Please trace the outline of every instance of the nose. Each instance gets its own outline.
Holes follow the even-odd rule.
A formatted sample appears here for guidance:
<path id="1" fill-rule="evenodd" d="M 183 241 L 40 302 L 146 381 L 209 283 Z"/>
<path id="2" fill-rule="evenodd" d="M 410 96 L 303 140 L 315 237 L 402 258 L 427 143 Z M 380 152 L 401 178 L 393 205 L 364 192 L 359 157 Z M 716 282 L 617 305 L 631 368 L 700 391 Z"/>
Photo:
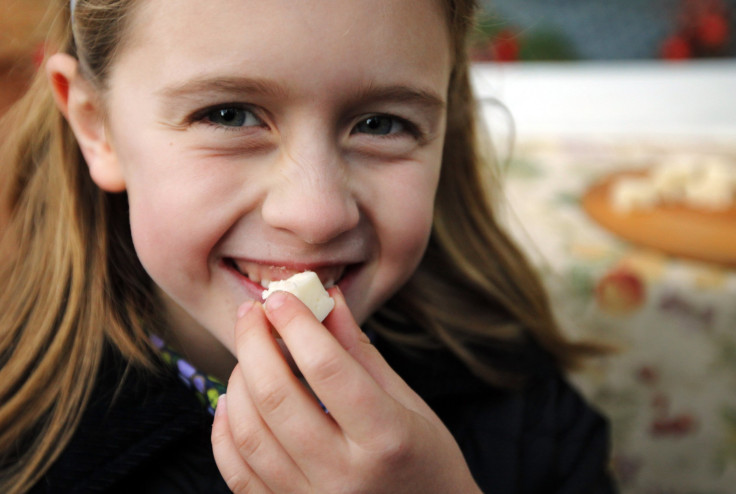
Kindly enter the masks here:
<path id="1" fill-rule="evenodd" d="M 309 244 L 325 244 L 356 227 L 360 219 L 359 208 L 351 186 L 348 164 L 342 162 L 337 151 L 327 146 L 312 146 L 312 149 L 304 148 L 298 153 L 287 150 L 282 151 L 272 173 L 273 179 L 262 205 L 262 215 L 265 222 L 273 228 L 289 232 Z"/>

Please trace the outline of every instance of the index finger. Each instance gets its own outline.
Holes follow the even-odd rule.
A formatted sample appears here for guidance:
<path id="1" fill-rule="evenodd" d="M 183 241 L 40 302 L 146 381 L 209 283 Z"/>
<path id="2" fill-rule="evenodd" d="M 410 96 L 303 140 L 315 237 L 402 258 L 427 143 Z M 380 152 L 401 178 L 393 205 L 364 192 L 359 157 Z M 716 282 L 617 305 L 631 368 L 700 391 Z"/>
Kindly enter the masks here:
<path id="1" fill-rule="evenodd" d="M 370 374 L 311 313 L 298 299 L 289 293 L 279 292 L 271 296 L 265 303 L 266 314 L 272 324 L 281 336 L 302 374 L 347 437 L 355 442 L 364 443 L 378 439 L 375 432 L 388 433 L 396 424 L 397 414 L 405 413 L 405 409 L 379 385 Z"/>

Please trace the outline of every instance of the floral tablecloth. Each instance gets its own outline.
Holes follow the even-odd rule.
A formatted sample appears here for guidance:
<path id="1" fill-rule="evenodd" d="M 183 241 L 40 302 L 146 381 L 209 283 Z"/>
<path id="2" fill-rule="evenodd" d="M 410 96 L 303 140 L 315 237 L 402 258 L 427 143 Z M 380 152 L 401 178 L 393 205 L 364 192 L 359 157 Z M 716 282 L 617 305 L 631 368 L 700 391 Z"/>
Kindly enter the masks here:
<path id="1" fill-rule="evenodd" d="M 599 338 L 617 345 L 619 352 L 572 376 L 582 392 L 611 420 L 614 446 L 613 465 L 623 494 L 736 494 L 736 269 L 711 264 L 674 258 L 630 244 L 600 227 L 581 210 L 580 199 L 587 187 L 601 177 L 616 170 L 648 166 L 680 154 L 720 155 L 736 159 L 736 142 L 661 138 L 567 137 L 528 139 L 519 143 L 505 171 L 509 207 L 507 213 L 509 227 L 543 275 L 558 316 L 574 336 Z"/>

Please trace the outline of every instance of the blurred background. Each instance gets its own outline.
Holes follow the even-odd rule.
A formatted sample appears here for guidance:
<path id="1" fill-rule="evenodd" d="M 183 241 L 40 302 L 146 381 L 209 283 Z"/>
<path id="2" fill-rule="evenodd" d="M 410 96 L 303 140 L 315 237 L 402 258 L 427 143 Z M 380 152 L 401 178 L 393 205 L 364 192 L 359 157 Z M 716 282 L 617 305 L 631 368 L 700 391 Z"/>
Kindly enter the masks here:
<path id="1" fill-rule="evenodd" d="M 596 60 L 667 59 L 686 59 L 708 57 L 733 57 L 736 53 L 736 40 L 733 35 L 736 18 L 736 0 L 483 0 L 485 15 L 477 38 L 476 58 L 488 60 Z"/>
<path id="2" fill-rule="evenodd" d="M 485 11 L 473 40 L 473 78 L 491 139 L 502 167 L 508 203 L 501 217 L 537 267 L 549 289 L 556 314 L 572 336 L 599 339 L 613 343 L 621 351 L 571 376 L 586 396 L 610 419 L 613 433 L 613 468 L 624 494 L 736 494 L 736 249 L 736 0 L 483 0 Z M 0 0 L 0 114 L 21 94 L 43 58 L 43 37 L 39 30 L 46 0 Z M 673 179 L 686 201 L 661 202 L 651 187 L 628 193 L 630 209 L 620 211 L 610 199 L 610 188 L 624 177 L 649 175 Z"/>
<path id="3" fill-rule="evenodd" d="M 4 113 L 7 109 L 25 90 L 40 61 L 43 33 L 40 29 L 40 24 L 45 12 L 47 0 L 0 0 L 0 115 Z"/>
<path id="4" fill-rule="evenodd" d="M 482 100 L 500 103 L 514 115 L 515 130 L 523 137 L 528 133 L 569 132 L 589 133 L 607 132 L 732 134 L 736 107 L 734 69 L 736 53 L 736 0 L 483 0 L 484 12 L 470 49 L 478 68 L 477 89 Z M 498 118 L 499 107 L 486 106 L 488 118 Z M 502 126 L 496 129 L 498 148 L 506 147 L 506 141 L 497 135 L 504 130 Z M 501 112 L 502 121 L 508 117 Z"/>
<path id="5" fill-rule="evenodd" d="M 620 352 L 571 376 L 583 392 L 611 421 L 613 436 L 613 468 L 624 494 L 736 494 L 736 193 L 736 0 L 485 0 L 485 14 L 473 41 L 474 79 L 492 141 L 503 168 L 507 198 L 506 222 L 543 277 L 559 319 L 572 335 L 612 342 Z M 678 200 L 664 200 L 664 183 L 676 176 Z M 618 200 L 633 200 L 623 210 Z M 637 192 L 621 186 L 636 183 Z"/>

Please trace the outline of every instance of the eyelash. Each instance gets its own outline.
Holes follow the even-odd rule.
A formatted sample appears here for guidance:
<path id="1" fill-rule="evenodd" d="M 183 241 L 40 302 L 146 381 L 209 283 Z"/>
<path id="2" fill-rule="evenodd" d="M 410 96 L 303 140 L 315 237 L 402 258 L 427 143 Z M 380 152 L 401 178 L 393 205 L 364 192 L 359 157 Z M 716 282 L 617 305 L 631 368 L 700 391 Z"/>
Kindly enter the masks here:
<path id="1" fill-rule="evenodd" d="M 263 127 L 269 127 L 251 106 L 239 103 L 227 103 L 205 108 L 196 112 L 188 119 L 190 124 L 194 124 L 198 123 L 207 125 L 216 129 L 232 132 L 250 128 Z M 380 113 L 365 115 L 355 122 L 350 131 L 350 135 L 359 134 L 363 134 L 372 137 L 376 137 L 384 139 L 397 139 L 407 135 L 417 140 L 423 140 L 426 135 L 418 125 L 404 118 L 393 115 Z M 216 111 L 233 110 L 250 113 L 253 117 L 259 121 L 261 125 L 235 125 L 231 126 L 225 125 L 212 121 L 211 117 Z M 371 119 L 379 119 L 381 118 L 390 119 L 393 125 L 397 124 L 401 126 L 400 130 L 386 134 L 373 134 L 366 132 L 358 132 L 357 127 Z"/>
<path id="2" fill-rule="evenodd" d="M 370 114 L 361 117 L 353 126 L 350 132 L 352 134 L 358 134 L 357 129 L 359 125 L 364 124 L 371 119 L 390 119 L 393 127 L 393 125 L 397 124 L 402 127 L 399 131 L 386 134 L 372 134 L 365 132 L 364 134 L 374 137 L 378 137 L 386 139 L 395 139 L 407 134 L 416 139 L 420 139 L 425 135 L 416 124 L 404 118 L 388 114 Z"/>
<path id="3" fill-rule="evenodd" d="M 205 108 L 194 113 L 188 120 L 190 124 L 195 124 L 200 123 L 220 130 L 229 131 L 241 131 L 245 128 L 265 127 L 267 126 L 254 109 L 247 105 L 231 103 L 218 105 Z M 227 110 L 233 110 L 241 112 L 247 112 L 260 122 L 260 125 L 236 125 L 230 126 L 221 124 L 213 121 L 211 117 L 218 111 L 224 111 Z"/>

